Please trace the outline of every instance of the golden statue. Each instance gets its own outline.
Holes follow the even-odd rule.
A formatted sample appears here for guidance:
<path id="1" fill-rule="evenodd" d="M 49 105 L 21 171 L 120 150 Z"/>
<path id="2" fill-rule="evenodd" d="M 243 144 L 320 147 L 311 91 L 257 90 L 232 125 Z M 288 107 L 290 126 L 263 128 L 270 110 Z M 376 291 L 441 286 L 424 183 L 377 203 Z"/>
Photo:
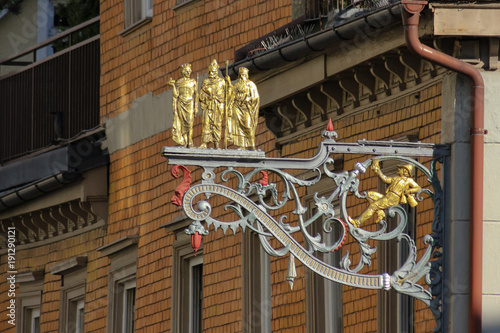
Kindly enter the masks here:
<path id="1" fill-rule="evenodd" d="M 202 143 L 200 148 L 207 148 L 207 143 L 214 142 L 215 148 L 219 148 L 219 144 L 221 137 L 222 124 L 225 101 L 225 82 L 223 78 L 219 77 L 218 72 L 219 67 L 216 60 L 212 60 L 208 68 L 208 77 L 203 81 L 200 93 L 200 101 L 203 114 Z"/>
<path id="2" fill-rule="evenodd" d="M 176 82 L 171 78 L 168 83 L 173 86 L 173 111 L 174 113 L 172 134 L 173 132 L 173 139 L 176 143 L 185 147 L 193 147 L 193 142 L 192 138 L 193 134 L 193 124 L 194 118 L 197 112 L 198 98 L 198 84 L 196 80 L 190 78 L 192 71 L 191 64 L 182 64 L 181 69 L 182 77 L 178 80 Z"/>
<path id="3" fill-rule="evenodd" d="M 381 171 L 378 159 L 374 159 L 371 167 L 381 180 L 389 185 L 384 195 L 374 191 L 368 191 L 366 199 L 371 203 L 360 216 L 356 219 L 349 218 L 350 222 L 356 227 L 358 227 L 365 222 L 376 213 L 377 215 L 377 223 L 386 217 L 384 210 L 395 205 L 408 203 L 411 207 L 415 207 L 418 204 L 414 194 L 420 191 L 421 187 L 410 177 L 414 166 L 410 164 L 402 165 L 398 165 L 398 176 L 390 177 L 385 176 Z"/>
<path id="4" fill-rule="evenodd" d="M 255 151 L 255 133 L 258 122 L 259 108 L 260 98 L 255 84 L 249 80 L 247 68 L 243 67 L 239 69 L 239 78 L 233 87 L 228 76 L 226 77 L 228 88 L 228 103 L 226 124 L 228 133 L 228 139 L 238 146 L 242 149 L 249 148 Z"/>

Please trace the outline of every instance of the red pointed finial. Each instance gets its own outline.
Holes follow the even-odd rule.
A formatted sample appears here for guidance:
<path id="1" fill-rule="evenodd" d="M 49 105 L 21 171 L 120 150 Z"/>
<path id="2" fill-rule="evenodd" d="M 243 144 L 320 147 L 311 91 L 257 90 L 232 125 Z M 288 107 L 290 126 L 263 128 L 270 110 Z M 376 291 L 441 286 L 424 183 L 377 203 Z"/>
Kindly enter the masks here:
<path id="1" fill-rule="evenodd" d="M 201 246 L 202 236 L 199 232 L 195 231 L 191 236 L 191 245 L 194 251 L 194 255 L 196 256 L 196 253 L 200 246 Z"/>
<path id="2" fill-rule="evenodd" d="M 326 132 L 327 131 L 331 132 L 335 130 L 334 129 L 331 119 L 331 118 L 330 118 L 326 128 Z"/>

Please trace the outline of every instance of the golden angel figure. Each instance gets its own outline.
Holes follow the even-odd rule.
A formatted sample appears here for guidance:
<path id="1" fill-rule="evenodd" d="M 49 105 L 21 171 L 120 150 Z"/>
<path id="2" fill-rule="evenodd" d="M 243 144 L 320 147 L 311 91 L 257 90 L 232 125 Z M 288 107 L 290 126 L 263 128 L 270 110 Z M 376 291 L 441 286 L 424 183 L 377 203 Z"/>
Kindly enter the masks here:
<path id="1" fill-rule="evenodd" d="M 228 139 L 241 149 L 248 149 L 255 150 L 255 134 L 258 121 L 260 98 L 255 84 L 249 80 L 247 68 L 243 67 L 239 69 L 239 78 L 233 87 L 228 76 L 226 79 L 228 87 L 228 108 L 227 117 Z"/>
<path id="2" fill-rule="evenodd" d="M 191 64 L 182 64 L 181 69 L 182 77 L 176 81 L 170 79 L 168 83 L 173 86 L 173 113 L 174 111 L 172 134 L 173 132 L 173 139 L 176 143 L 185 147 L 193 147 L 193 142 L 192 138 L 193 134 L 193 124 L 194 118 L 197 112 L 198 98 L 198 85 L 196 80 L 190 78 L 192 71 Z"/>
<path id="3" fill-rule="evenodd" d="M 220 148 L 219 146 L 221 135 L 222 124 L 225 101 L 225 82 L 223 78 L 219 77 L 218 73 L 219 67 L 216 60 L 212 60 L 208 68 L 208 77 L 203 81 L 200 93 L 200 101 L 203 114 L 202 143 L 200 148 L 207 148 L 208 143 L 213 142 L 216 148 Z"/>
<path id="4" fill-rule="evenodd" d="M 365 222 L 376 213 L 377 215 L 376 223 L 385 218 L 385 214 L 384 210 L 392 206 L 409 203 L 408 204 L 413 207 L 414 207 L 418 204 L 414 194 L 419 192 L 422 188 L 410 177 L 414 166 L 410 164 L 402 165 L 398 165 L 398 175 L 393 177 L 387 177 L 381 172 L 378 158 L 372 161 L 372 169 L 378 176 L 381 180 L 389 185 L 384 195 L 374 191 L 368 191 L 366 199 L 371 203 L 360 216 L 356 219 L 349 218 L 351 223 L 356 227 L 358 227 Z"/>

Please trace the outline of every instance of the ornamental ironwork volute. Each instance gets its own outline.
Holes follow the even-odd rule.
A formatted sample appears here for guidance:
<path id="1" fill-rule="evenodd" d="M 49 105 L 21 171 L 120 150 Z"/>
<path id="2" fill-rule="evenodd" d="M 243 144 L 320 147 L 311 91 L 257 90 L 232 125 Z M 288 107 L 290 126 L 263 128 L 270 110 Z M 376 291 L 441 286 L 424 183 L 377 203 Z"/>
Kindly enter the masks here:
<path id="1" fill-rule="evenodd" d="M 193 245 L 199 245 L 200 236 L 207 235 L 209 226 L 235 232 L 239 228 L 257 233 L 264 250 L 271 256 L 289 256 L 289 265 L 287 277 L 292 287 L 295 276 L 295 260 L 299 261 L 310 270 L 328 280 L 359 288 L 391 290 L 411 296 L 424 302 L 432 311 L 437 322 L 436 332 L 441 331 L 442 307 L 442 270 L 444 207 L 443 191 L 438 176 L 439 165 L 444 163 L 449 153 L 449 146 L 435 144 L 361 140 L 354 143 L 336 142 L 337 134 L 330 125 L 322 134 L 325 139 L 320 142 L 318 152 L 314 157 L 306 159 L 292 158 L 269 158 L 261 151 L 246 151 L 227 149 L 205 149 L 173 147 L 163 147 L 162 154 L 173 165 L 172 174 L 177 178 L 181 168 L 185 177 L 177 189 L 172 201 L 181 206 L 187 217 L 193 221 L 186 233 L 193 235 Z M 417 258 L 417 243 L 405 232 L 409 219 L 406 211 L 401 204 L 417 205 L 424 200 L 431 200 L 434 206 L 432 232 L 423 238 L 424 254 Z M 408 254 L 402 265 L 393 271 L 376 274 L 362 274 L 362 269 L 370 265 L 377 248 L 370 244 L 391 241 L 403 242 Z M 360 259 L 353 263 L 353 257 L 346 250 L 338 267 L 331 266 L 314 256 L 315 252 L 328 252 L 341 251 L 347 236 L 359 247 Z M 308 212 L 299 194 L 299 188 L 313 186 L 326 177 L 332 180 L 331 194 L 320 196 L 316 192 L 312 199 L 316 208 L 314 213 Z M 388 185 L 386 193 L 360 191 L 360 175 L 368 172 L 376 175 Z M 338 171 L 333 170 L 333 154 L 355 154 L 368 156 L 366 160 L 357 162 L 352 170 Z M 233 211 L 236 218 L 232 221 L 221 221 L 218 216 L 213 216 L 211 201 L 216 196 L 226 197 L 227 203 L 224 207 Z M 325 234 L 331 233 L 334 225 L 341 230 L 334 242 L 327 245 L 321 234 L 310 234 L 310 225 L 319 223 Z M 359 216 L 351 216 L 346 200 L 352 195 L 365 201 L 365 211 Z M 380 172 L 379 162 L 394 160 L 398 162 L 398 175 L 389 177 Z M 200 184 L 190 185 L 190 173 L 186 166 L 200 166 L 203 170 Z M 426 176 L 428 184 L 419 184 L 411 177 L 414 169 L 418 170 Z M 314 176 L 306 180 L 300 178 L 291 172 L 313 171 Z M 423 156 L 432 158 L 430 166 L 426 167 L 413 158 Z M 399 218 L 395 228 L 388 228 L 386 215 Z M 284 214 L 277 213 L 291 203 L 294 208 L 290 213 Z M 376 228 L 364 228 L 372 216 L 376 221 Z M 282 246 L 278 248 L 273 247 L 270 239 L 276 239 Z M 296 241 L 299 233 L 304 242 Z M 287 223 L 291 220 L 297 220 L 297 223 Z M 270 182 L 271 178 L 278 181 Z"/>

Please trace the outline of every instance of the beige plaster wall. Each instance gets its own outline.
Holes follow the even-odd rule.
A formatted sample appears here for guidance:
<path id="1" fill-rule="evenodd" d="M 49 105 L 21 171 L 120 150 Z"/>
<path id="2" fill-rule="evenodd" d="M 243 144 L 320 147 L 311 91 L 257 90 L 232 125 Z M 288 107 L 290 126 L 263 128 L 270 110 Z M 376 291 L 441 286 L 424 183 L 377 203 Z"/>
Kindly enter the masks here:
<path id="1" fill-rule="evenodd" d="M 498 170 L 500 163 L 500 72 L 484 72 L 483 76 L 485 83 L 485 127 L 489 133 L 485 136 L 484 171 L 484 205 L 483 244 L 483 332 L 500 332 L 500 284 L 498 277 L 500 270 L 500 211 L 499 207 L 500 201 L 500 195 L 498 189 L 500 182 L 500 173 Z"/>
<path id="2" fill-rule="evenodd" d="M 468 131 L 470 121 L 471 85 L 465 77 L 451 74 L 443 81 L 443 108 L 442 137 L 443 143 L 450 143 L 452 147 L 449 171 L 449 204 L 447 210 L 449 221 L 446 226 L 447 241 L 445 270 L 447 274 L 444 281 L 446 310 L 445 319 L 446 331 L 455 332 L 468 332 L 469 270 L 470 172 L 470 141 Z M 500 181 L 498 169 L 500 165 L 500 98 L 500 72 L 482 72 L 485 83 L 485 128 L 489 131 L 485 138 L 484 173 L 483 274 L 483 332 L 500 332 L 500 284 L 497 279 L 500 269 L 500 218 L 498 185 Z"/>

